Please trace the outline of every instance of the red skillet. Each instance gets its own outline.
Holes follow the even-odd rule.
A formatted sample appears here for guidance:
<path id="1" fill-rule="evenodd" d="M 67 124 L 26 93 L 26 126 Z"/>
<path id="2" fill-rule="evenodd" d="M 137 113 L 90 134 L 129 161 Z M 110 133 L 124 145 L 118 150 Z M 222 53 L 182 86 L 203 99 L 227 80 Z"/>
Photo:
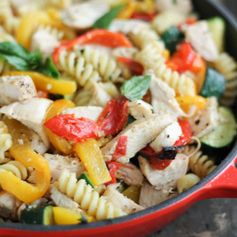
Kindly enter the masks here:
<path id="1" fill-rule="evenodd" d="M 212 173 L 200 183 L 188 191 L 171 200 L 167 201 L 162 204 L 128 216 L 111 220 L 102 221 L 94 223 L 69 226 L 40 226 L 34 225 L 12 224 L 8 223 L 0 224 L 0 236 L 8 237 L 33 237 L 44 237 L 70 237 L 75 236 L 86 237 L 97 236 L 106 237 L 137 236 L 145 236 L 157 230 L 159 230 L 178 217 L 194 203 L 201 200 L 211 198 L 232 198 L 237 197 L 237 142 L 229 154 L 213 173 Z M 237 41 L 237 22 L 223 6 L 215 0 L 193 0 L 197 11 L 204 17 L 209 17 L 219 15 L 223 16 L 227 22 L 227 34 L 226 45 L 230 47 L 230 52 L 237 57 L 237 45 L 235 44 Z"/>

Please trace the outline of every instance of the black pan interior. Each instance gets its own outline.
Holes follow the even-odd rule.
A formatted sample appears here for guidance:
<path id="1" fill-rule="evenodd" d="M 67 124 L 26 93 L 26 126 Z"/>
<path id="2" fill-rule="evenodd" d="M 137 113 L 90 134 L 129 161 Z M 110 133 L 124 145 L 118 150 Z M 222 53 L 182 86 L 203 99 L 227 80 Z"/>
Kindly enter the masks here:
<path id="1" fill-rule="evenodd" d="M 101 221 L 87 224 L 74 225 L 68 226 L 50 226 L 30 225 L 15 223 L 1 223 L 0 226 L 1 229 L 6 228 L 22 230 L 41 231 L 62 231 L 71 230 L 88 229 L 93 228 L 100 227 L 111 224 L 117 224 L 138 218 L 142 218 L 142 216 L 148 215 L 152 213 L 156 212 L 173 204 L 180 201 L 184 198 L 192 193 L 196 190 L 200 188 L 216 176 L 236 157 L 237 153 L 237 140 L 232 149 L 221 163 L 216 170 L 203 180 L 197 185 L 186 192 L 181 194 L 177 197 L 167 201 L 159 205 L 152 207 L 140 212 L 123 217 L 110 220 Z M 200 14 L 201 18 L 207 18 L 220 15 L 226 19 L 227 26 L 226 33 L 226 48 L 228 52 L 236 58 L 237 58 L 237 22 L 227 9 L 217 0 L 193 0 L 194 5 L 196 11 Z M 229 0 L 229 2 L 236 6 L 235 0 Z M 235 104 L 234 110 L 237 115 L 237 107 Z"/>

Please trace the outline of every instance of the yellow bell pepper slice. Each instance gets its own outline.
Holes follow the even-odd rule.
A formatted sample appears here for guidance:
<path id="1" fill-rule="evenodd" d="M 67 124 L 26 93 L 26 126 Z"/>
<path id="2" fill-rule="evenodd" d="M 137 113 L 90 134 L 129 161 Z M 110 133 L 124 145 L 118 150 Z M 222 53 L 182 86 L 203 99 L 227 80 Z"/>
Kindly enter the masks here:
<path id="1" fill-rule="evenodd" d="M 58 136 L 52 132 L 47 128 L 45 128 L 45 131 L 51 143 L 54 147 L 57 150 L 67 155 L 71 153 L 72 148 L 69 142 L 63 138 L 62 138 Z M 46 121 L 60 114 L 63 110 L 67 108 L 71 108 L 75 107 L 74 103 L 68 100 L 57 100 L 50 106 L 47 112 L 45 120 Z"/>
<path id="2" fill-rule="evenodd" d="M 136 9 L 136 3 L 134 1 L 130 1 L 123 10 L 119 13 L 118 18 L 123 19 L 128 19 L 132 16 Z"/>
<path id="3" fill-rule="evenodd" d="M 66 225 L 79 224 L 84 220 L 88 222 L 90 222 L 94 221 L 94 218 L 90 216 L 82 214 L 76 211 L 61 207 L 53 207 L 53 209 L 54 223 L 57 225 Z"/>
<path id="4" fill-rule="evenodd" d="M 77 155 L 80 159 L 84 165 L 88 173 L 90 178 L 93 183 L 94 184 L 98 186 L 105 183 L 111 181 L 111 177 L 108 170 L 106 165 L 101 151 L 96 140 L 92 139 L 88 139 L 87 141 L 83 142 L 77 143 L 74 148 Z"/>
<path id="5" fill-rule="evenodd" d="M 46 193 L 49 188 L 50 184 L 50 178 L 51 178 L 49 166 L 47 161 L 40 155 L 36 153 L 27 145 L 15 145 L 10 149 L 10 153 L 14 158 L 16 160 L 22 163 L 26 168 L 30 167 L 35 169 L 35 183 L 34 185 L 20 179 L 10 172 L 5 170 L 0 171 L 0 184 L 2 189 L 10 193 L 25 203 L 31 203 L 36 200 L 42 197 Z"/>
<path id="6" fill-rule="evenodd" d="M 10 71 L 3 74 L 5 75 L 12 76 L 19 75 L 21 76 L 26 75 L 30 76 L 34 82 L 35 86 L 36 86 L 37 90 L 39 90 L 47 92 L 54 94 L 69 95 L 73 94 L 77 89 L 77 87 L 76 82 L 72 81 L 59 79 L 59 80 L 54 79 L 39 73 L 30 71 Z"/>
<path id="7" fill-rule="evenodd" d="M 141 0 L 143 1 L 136 0 L 136 12 L 141 12 L 150 14 L 154 13 L 156 8 L 154 0 Z"/>
<path id="8" fill-rule="evenodd" d="M 180 96 L 176 98 L 182 109 L 187 113 L 189 113 L 191 108 L 194 106 L 199 110 L 202 110 L 206 108 L 207 100 L 201 96 Z"/>
<path id="9" fill-rule="evenodd" d="M 17 42 L 21 44 L 23 46 L 28 49 L 30 49 L 31 39 L 32 35 L 39 25 L 43 24 L 47 24 L 50 22 L 49 19 L 48 15 L 44 12 L 40 11 L 36 11 L 28 13 L 21 18 L 16 34 L 16 38 Z"/>

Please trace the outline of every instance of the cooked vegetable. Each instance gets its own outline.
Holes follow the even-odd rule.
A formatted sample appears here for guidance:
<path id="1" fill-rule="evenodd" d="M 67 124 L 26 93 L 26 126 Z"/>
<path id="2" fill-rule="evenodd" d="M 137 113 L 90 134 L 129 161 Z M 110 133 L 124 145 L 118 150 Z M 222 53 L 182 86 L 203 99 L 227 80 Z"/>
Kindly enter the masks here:
<path id="1" fill-rule="evenodd" d="M 207 69 L 206 78 L 203 87 L 201 91 L 201 95 L 205 97 L 210 97 L 214 96 L 218 98 L 219 99 L 222 95 L 224 93 L 225 87 L 225 79 L 223 75 L 219 73 L 215 70 L 211 68 L 209 68 Z"/>
<path id="2" fill-rule="evenodd" d="M 205 136 L 201 137 L 201 142 L 209 147 L 214 149 L 217 148 L 222 148 L 227 146 L 230 145 L 237 133 L 237 124 L 234 116 L 232 112 L 228 109 L 224 107 L 220 107 L 218 111 L 219 113 L 219 123 L 217 127 L 211 132 Z"/>
<path id="3" fill-rule="evenodd" d="M 144 67 L 138 62 L 137 62 L 134 60 L 129 58 L 123 57 L 118 57 L 117 60 L 122 63 L 129 68 L 134 75 L 142 75 L 144 71 Z"/>
<path id="4" fill-rule="evenodd" d="M 123 84 L 121 88 L 121 93 L 127 98 L 132 101 L 142 99 L 144 95 L 145 95 L 149 88 L 151 79 L 151 76 L 147 75 L 145 76 L 138 76 L 134 77 L 128 81 Z"/>
<path id="5" fill-rule="evenodd" d="M 112 21 L 118 16 L 120 12 L 124 9 L 125 5 L 119 5 L 114 7 L 111 10 L 105 14 L 94 23 L 93 27 L 96 28 L 104 28 L 104 29 L 108 28 Z"/>
<path id="6" fill-rule="evenodd" d="M 129 198 L 135 202 L 138 203 L 139 201 L 140 192 L 141 188 L 138 186 L 136 186 L 132 185 L 134 186 L 129 186 L 128 188 L 123 191 L 123 195 Z"/>
<path id="7" fill-rule="evenodd" d="M 224 48 L 224 44 L 225 30 L 225 22 L 223 18 L 219 17 L 215 17 L 208 20 L 208 26 L 219 52 L 222 52 Z"/>
<path id="8" fill-rule="evenodd" d="M 28 206 L 28 207 L 22 210 L 20 216 L 20 220 L 22 223 L 31 224 L 52 225 L 54 223 L 53 212 L 53 207 L 51 206 L 39 207 L 41 206 L 37 207 Z"/>
<path id="9" fill-rule="evenodd" d="M 172 26 L 162 34 L 162 40 L 164 41 L 166 48 L 168 48 L 171 52 L 171 53 L 175 52 L 177 45 L 184 40 L 184 35 L 176 26 Z"/>
<path id="10" fill-rule="evenodd" d="M 96 185 L 100 185 L 110 181 L 111 179 L 110 175 L 107 168 L 101 151 L 95 139 L 90 139 L 86 141 L 78 143 L 75 145 L 74 149 L 76 153 L 84 165 L 92 182 Z"/>
<path id="11" fill-rule="evenodd" d="M 78 180 L 83 179 L 85 180 L 87 184 L 91 185 L 93 188 L 94 186 L 91 180 L 90 179 L 90 178 L 87 173 L 83 172 L 85 173 L 83 173 L 79 176 Z"/>

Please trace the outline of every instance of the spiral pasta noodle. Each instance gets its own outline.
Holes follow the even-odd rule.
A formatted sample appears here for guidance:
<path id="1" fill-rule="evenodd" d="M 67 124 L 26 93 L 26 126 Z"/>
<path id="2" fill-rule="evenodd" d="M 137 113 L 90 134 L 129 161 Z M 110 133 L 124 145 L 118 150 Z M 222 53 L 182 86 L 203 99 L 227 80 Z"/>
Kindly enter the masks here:
<path id="1" fill-rule="evenodd" d="M 237 64 L 235 60 L 227 53 L 221 53 L 219 57 L 215 63 L 214 62 L 214 67 L 221 73 L 223 74 L 226 80 L 226 88 L 224 94 L 221 99 L 221 104 L 228 106 L 229 106 L 233 105 L 237 96 Z"/>
<path id="2" fill-rule="evenodd" d="M 192 173 L 188 173 L 190 174 L 187 174 L 181 177 L 177 180 L 177 189 L 179 193 L 181 193 L 189 189 L 195 185 L 200 181 L 200 178 L 196 175 Z"/>
<path id="3" fill-rule="evenodd" d="M 164 57 L 160 55 L 159 49 L 159 45 L 155 42 L 151 42 L 153 43 L 148 44 L 143 50 L 136 55 L 136 59 L 141 63 L 142 63 L 147 70 L 152 70 L 155 75 L 166 83 L 172 88 L 175 90 L 176 94 L 181 95 L 187 95 L 192 96 L 196 95 L 196 87 L 194 81 L 190 78 L 183 74 L 181 76 L 178 72 L 174 71 L 167 67 Z"/>
<path id="4" fill-rule="evenodd" d="M 85 180 L 83 179 L 77 181 L 75 173 L 69 173 L 69 172 L 65 170 L 60 177 L 58 181 L 58 185 L 59 191 L 60 191 L 68 196 L 78 203 L 83 210 L 89 215 L 94 216 L 97 220 L 101 220 L 111 218 L 119 217 L 125 215 L 125 213 L 121 210 L 120 209 L 115 207 L 103 197 L 100 197 L 98 193 L 89 185 L 87 185 Z"/>
<path id="5" fill-rule="evenodd" d="M 40 25 L 37 30 L 38 32 L 38 30 L 42 30 L 48 33 L 54 37 L 55 38 L 59 40 L 61 40 L 64 36 L 64 32 L 56 28 L 49 25 Z"/>
<path id="6" fill-rule="evenodd" d="M 2 163 L 5 159 L 5 152 L 9 150 L 12 145 L 12 138 L 10 134 L 9 135 L 7 127 L 1 120 L 0 122 L 0 163 Z"/>
<path id="7" fill-rule="evenodd" d="M 204 178 L 216 168 L 216 166 L 213 160 L 211 160 L 208 156 L 203 154 L 201 150 L 195 151 L 197 150 L 196 147 L 192 146 L 186 146 L 183 152 L 189 156 L 189 168 L 193 173 L 197 175 L 201 178 Z"/>
<path id="8" fill-rule="evenodd" d="M 1 170 L 5 170 L 10 172 L 12 173 L 19 178 L 23 180 L 26 180 L 28 176 L 28 172 L 25 166 L 19 162 L 17 161 L 10 161 L 4 164 L 0 165 L 0 173 L 1 171 Z"/>
<path id="9" fill-rule="evenodd" d="M 77 81 L 79 85 L 83 87 L 87 85 L 89 81 L 90 82 L 96 82 L 101 80 L 101 78 L 98 72 L 94 69 L 93 65 L 86 62 L 85 58 L 75 52 L 71 52 L 63 51 L 59 54 L 59 66 L 61 70 L 74 77 Z"/>

